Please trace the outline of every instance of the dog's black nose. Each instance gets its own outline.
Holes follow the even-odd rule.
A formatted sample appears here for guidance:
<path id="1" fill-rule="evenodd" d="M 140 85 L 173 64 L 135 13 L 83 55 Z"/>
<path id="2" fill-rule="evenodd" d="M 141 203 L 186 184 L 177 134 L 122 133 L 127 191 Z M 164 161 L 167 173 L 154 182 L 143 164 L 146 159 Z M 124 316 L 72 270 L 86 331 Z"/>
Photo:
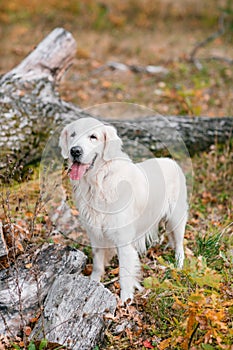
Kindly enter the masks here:
<path id="1" fill-rule="evenodd" d="M 73 158 L 79 158 L 83 153 L 83 151 L 81 147 L 79 146 L 75 146 L 71 148 L 70 153 Z"/>

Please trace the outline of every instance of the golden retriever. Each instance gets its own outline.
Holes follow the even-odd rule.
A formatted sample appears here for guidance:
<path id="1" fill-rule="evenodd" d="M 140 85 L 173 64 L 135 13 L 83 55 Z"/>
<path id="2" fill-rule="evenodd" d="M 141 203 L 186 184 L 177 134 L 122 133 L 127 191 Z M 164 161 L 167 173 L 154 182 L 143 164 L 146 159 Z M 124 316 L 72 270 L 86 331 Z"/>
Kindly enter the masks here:
<path id="1" fill-rule="evenodd" d="M 59 143 L 63 157 L 69 160 L 69 173 L 72 183 L 75 202 L 80 212 L 80 218 L 90 239 L 93 253 L 93 270 L 91 278 L 99 281 L 104 272 L 105 265 L 113 255 L 117 252 L 119 260 L 119 267 L 121 292 L 120 297 L 123 302 L 133 298 L 135 288 L 142 289 L 139 282 L 140 270 L 139 255 L 146 251 L 147 246 L 152 244 L 158 240 L 158 227 L 161 220 L 165 220 L 170 245 L 175 249 L 175 254 L 178 268 L 182 267 L 184 258 L 183 241 L 188 212 L 186 181 L 183 172 L 176 162 L 168 158 L 152 158 L 140 163 L 134 164 L 130 158 L 122 150 L 122 142 L 113 126 L 107 125 L 96 119 L 87 117 L 80 119 L 71 123 L 64 128 L 61 134 Z"/>

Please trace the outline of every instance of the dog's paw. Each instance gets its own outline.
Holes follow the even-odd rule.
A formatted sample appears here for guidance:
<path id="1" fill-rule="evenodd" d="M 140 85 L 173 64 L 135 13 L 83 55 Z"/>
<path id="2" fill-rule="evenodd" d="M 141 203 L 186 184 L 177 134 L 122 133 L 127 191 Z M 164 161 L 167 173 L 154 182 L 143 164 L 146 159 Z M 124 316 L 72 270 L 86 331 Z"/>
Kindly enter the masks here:
<path id="1" fill-rule="evenodd" d="M 143 292 L 144 288 L 139 282 L 136 282 L 135 285 L 135 287 L 140 293 Z"/>
<path id="2" fill-rule="evenodd" d="M 93 271 L 90 276 L 90 279 L 93 281 L 100 282 L 101 278 L 101 274 L 97 272 Z"/>
<path id="3" fill-rule="evenodd" d="M 130 293 L 126 291 L 121 291 L 120 296 L 120 304 L 122 305 L 126 304 L 130 305 L 133 301 L 134 297 L 133 293 Z"/>

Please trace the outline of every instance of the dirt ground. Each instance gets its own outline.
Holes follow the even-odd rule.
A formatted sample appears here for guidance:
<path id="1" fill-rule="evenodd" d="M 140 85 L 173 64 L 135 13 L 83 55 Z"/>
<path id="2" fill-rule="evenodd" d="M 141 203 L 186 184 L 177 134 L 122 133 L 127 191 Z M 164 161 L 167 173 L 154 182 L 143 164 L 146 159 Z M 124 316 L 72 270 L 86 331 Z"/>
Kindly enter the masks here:
<path id="1" fill-rule="evenodd" d="M 112 28 L 108 30 L 95 30 L 91 28 L 77 28 L 74 18 L 71 23 L 66 23 L 65 28 L 69 29 L 77 41 L 78 47 L 77 52 L 73 65 L 62 79 L 59 88 L 62 98 L 75 103 L 84 108 L 107 102 L 125 102 L 141 104 L 164 115 L 180 114 L 216 116 L 232 115 L 232 104 L 233 100 L 232 81 L 233 74 L 232 66 L 222 61 L 211 60 L 203 62 L 203 68 L 200 72 L 189 60 L 190 54 L 195 45 L 200 42 L 218 29 L 217 19 L 212 25 L 206 25 L 195 19 L 172 20 L 157 20 L 153 28 L 142 28 L 126 24 L 123 28 Z M 34 27 L 28 24 L 21 23 L 2 24 L 0 28 L 1 35 L 0 62 L 0 74 L 6 72 L 19 63 L 54 27 L 39 23 Z M 218 38 L 198 51 L 198 57 L 209 58 L 217 56 L 233 59 L 233 46 L 228 34 Z M 144 68 L 149 65 L 164 67 L 168 70 L 168 74 L 150 74 L 141 72 L 114 70 L 106 66 L 111 61 Z"/>

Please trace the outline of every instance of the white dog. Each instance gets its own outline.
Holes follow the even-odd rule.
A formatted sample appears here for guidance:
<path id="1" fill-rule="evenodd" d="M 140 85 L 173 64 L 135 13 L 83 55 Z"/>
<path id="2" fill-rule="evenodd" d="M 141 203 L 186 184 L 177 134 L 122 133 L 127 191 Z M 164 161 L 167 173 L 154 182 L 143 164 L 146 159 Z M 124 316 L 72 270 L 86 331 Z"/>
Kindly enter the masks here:
<path id="1" fill-rule="evenodd" d="M 117 250 L 120 270 L 121 299 L 123 303 L 129 299 L 133 300 L 134 288 L 142 289 L 139 282 L 140 268 L 139 254 L 145 252 L 147 244 L 151 244 L 157 240 L 158 225 L 163 218 L 166 222 L 166 227 L 170 243 L 175 250 L 175 254 L 178 268 L 182 267 L 184 258 L 183 241 L 188 210 L 186 185 L 184 175 L 176 162 L 167 158 L 153 158 L 141 163 L 134 164 L 126 154 L 122 152 L 122 141 L 118 136 L 115 128 L 105 124 L 93 118 L 82 118 L 66 126 L 61 133 L 59 144 L 61 148 L 63 157 L 69 159 L 70 177 L 72 182 L 75 201 L 80 213 L 80 217 L 90 239 L 93 253 L 93 270 L 91 278 L 99 281 L 104 272 L 105 265 Z"/>

